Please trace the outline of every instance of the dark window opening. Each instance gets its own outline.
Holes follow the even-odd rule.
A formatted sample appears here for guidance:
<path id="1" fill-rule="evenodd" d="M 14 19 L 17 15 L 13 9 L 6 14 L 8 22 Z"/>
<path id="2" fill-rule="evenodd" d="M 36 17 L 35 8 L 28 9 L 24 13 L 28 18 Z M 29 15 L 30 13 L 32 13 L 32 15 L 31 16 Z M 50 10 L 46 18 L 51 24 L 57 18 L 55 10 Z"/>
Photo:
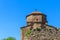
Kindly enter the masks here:
<path id="1" fill-rule="evenodd" d="M 38 21 L 38 19 L 35 20 Z"/>

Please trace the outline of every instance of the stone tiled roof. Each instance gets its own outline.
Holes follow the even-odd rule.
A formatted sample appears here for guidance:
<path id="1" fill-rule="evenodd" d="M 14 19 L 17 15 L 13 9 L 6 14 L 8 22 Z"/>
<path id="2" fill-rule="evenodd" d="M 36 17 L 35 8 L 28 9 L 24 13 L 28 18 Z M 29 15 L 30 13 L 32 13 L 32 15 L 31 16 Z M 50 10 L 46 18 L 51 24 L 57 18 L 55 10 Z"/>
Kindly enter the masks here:
<path id="1" fill-rule="evenodd" d="M 57 29 L 55 26 L 47 25 L 45 25 L 56 29 Z"/>
<path id="2" fill-rule="evenodd" d="M 27 27 L 25 26 L 21 27 L 19 28 L 21 29 Z"/>
<path id="3" fill-rule="evenodd" d="M 26 16 L 27 17 L 31 15 L 42 15 L 47 16 L 41 12 L 32 12 L 32 13 Z"/>
<path id="4" fill-rule="evenodd" d="M 43 13 L 41 12 L 32 12 L 31 16 L 32 15 L 39 15 Z"/>
<path id="5" fill-rule="evenodd" d="M 30 26 L 32 25 L 28 25 L 26 26 L 20 27 L 20 29 L 25 28 L 29 26 Z"/>

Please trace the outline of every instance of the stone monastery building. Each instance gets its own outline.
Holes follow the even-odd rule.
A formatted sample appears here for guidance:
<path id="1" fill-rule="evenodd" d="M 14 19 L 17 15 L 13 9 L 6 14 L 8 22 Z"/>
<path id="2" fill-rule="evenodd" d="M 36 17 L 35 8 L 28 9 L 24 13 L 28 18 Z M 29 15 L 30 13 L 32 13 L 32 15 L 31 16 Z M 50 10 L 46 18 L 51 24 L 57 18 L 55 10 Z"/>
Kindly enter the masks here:
<path id="1" fill-rule="evenodd" d="M 47 17 L 46 19 L 47 16 L 41 12 L 32 12 L 32 13 L 26 16 L 27 24 L 26 26 L 21 27 L 21 40 L 60 40 L 60 29 L 58 29 L 53 26 L 49 25 L 48 24 Z"/>

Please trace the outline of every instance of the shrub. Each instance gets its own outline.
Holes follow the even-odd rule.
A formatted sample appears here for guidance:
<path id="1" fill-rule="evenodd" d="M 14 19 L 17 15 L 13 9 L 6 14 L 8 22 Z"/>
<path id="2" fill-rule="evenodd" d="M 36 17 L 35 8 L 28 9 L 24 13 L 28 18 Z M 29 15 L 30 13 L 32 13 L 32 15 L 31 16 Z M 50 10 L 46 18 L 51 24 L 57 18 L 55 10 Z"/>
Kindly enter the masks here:
<path id="1" fill-rule="evenodd" d="M 36 28 L 37 32 L 38 31 L 42 30 L 40 28 Z"/>
<path id="2" fill-rule="evenodd" d="M 30 35 L 32 31 L 31 30 L 27 30 L 29 31 L 26 31 L 25 35 L 27 36 L 31 36 Z"/>

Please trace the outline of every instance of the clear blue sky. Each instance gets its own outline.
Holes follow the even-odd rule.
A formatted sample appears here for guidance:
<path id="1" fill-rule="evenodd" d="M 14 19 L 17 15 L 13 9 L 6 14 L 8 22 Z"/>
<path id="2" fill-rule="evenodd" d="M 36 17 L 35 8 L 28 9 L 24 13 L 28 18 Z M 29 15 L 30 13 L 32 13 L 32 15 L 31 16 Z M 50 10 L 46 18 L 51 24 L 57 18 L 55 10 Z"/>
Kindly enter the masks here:
<path id="1" fill-rule="evenodd" d="M 10 36 L 14 37 L 18 40 L 20 40 L 21 35 L 20 32 L 21 34 L 20 27 L 27 25 L 26 24 L 26 18 L 25 20 L 26 15 L 30 14 L 32 12 L 36 9 L 37 9 L 47 15 L 48 24 L 51 25 L 56 26 L 54 27 L 60 28 L 60 0 L 0 0 L 0 40 L 3 38 L 9 37 Z"/>

